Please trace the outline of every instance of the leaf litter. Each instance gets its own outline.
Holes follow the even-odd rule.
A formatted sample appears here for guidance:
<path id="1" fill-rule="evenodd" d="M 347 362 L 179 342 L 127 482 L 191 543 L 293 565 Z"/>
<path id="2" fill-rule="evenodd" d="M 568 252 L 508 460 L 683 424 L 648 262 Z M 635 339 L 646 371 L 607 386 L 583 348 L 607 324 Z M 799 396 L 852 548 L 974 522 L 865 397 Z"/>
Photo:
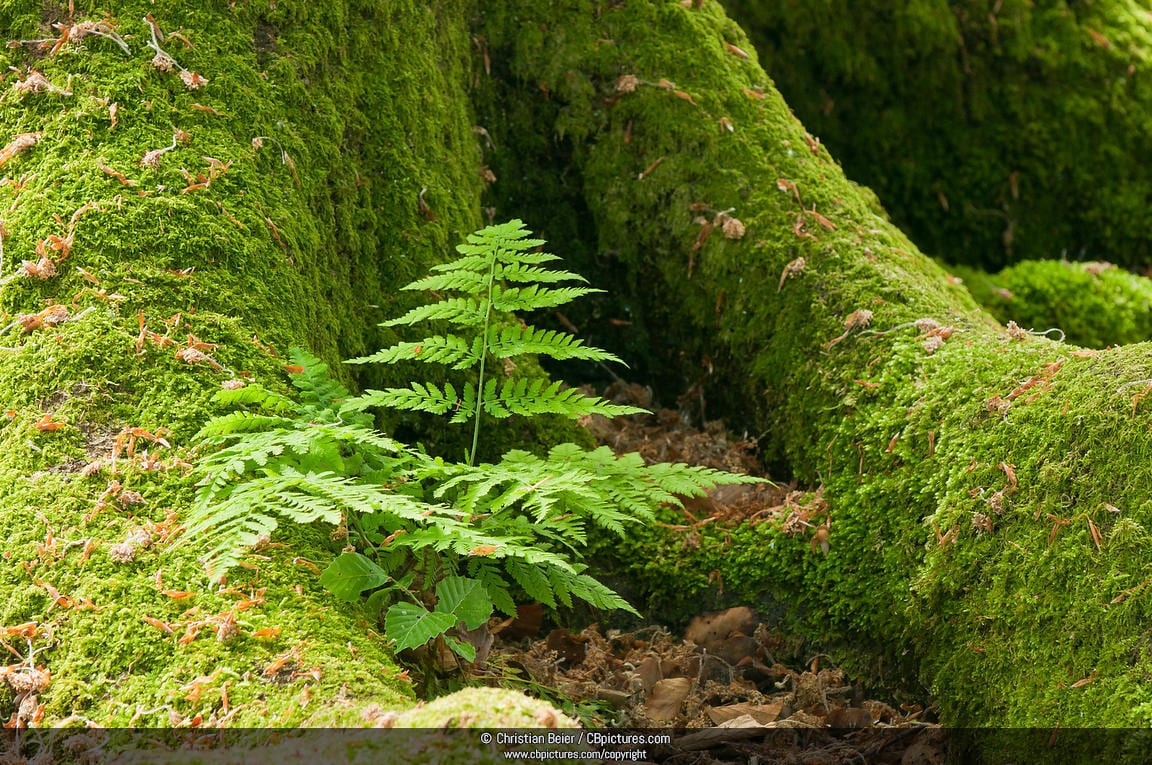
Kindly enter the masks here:
<path id="1" fill-rule="evenodd" d="M 594 624 L 578 632 L 563 628 L 546 630 L 543 606 L 532 604 L 519 607 L 517 619 L 492 620 L 482 639 L 484 649 L 465 671 L 477 681 L 525 688 L 528 692 L 560 697 L 584 713 L 586 726 L 671 729 L 672 744 L 648 750 L 649 761 L 697 764 L 742 761 L 849 763 L 944 762 L 948 745 L 929 705 L 890 703 L 868 697 L 863 685 L 852 681 L 824 655 L 803 656 L 802 641 L 784 634 L 745 605 L 695 616 L 680 637 L 655 624 L 631 631 L 605 630 Z M 592 417 L 582 422 L 600 443 L 620 452 L 638 451 L 647 462 L 674 461 L 762 476 L 754 439 L 732 437 L 718 419 L 694 428 L 681 412 L 658 408 L 657 413 L 614 418 Z M 786 532 L 810 534 L 813 552 L 828 552 L 828 521 L 821 490 L 802 492 L 792 485 L 754 484 L 721 487 L 684 503 L 684 525 L 671 526 L 691 544 L 693 529 L 706 523 L 781 521 Z M 652 408 L 651 390 L 617 380 L 602 395 L 614 402 Z M 444 670 L 457 664 L 445 654 Z"/>

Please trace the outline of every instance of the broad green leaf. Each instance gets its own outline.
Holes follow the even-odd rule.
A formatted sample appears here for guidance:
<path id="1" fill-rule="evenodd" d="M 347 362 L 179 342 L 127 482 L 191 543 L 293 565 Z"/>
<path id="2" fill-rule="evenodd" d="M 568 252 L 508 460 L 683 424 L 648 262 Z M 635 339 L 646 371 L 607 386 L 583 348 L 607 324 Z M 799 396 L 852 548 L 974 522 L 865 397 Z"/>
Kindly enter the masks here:
<path id="1" fill-rule="evenodd" d="M 436 586 L 437 600 L 436 611 L 453 615 L 458 620 L 463 622 L 468 629 L 476 629 L 492 615 L 493 605 L 486 588 L 483 583 L 477 580 L 458 576 L 450 576 L 440 581 Z"/>
<path id="2" fill-rule="evenodd" d="M 365 607 L 372 619 L 377 619 L 396 594 L 396 589 L 392 587 L 376 590 L 368 598 L 366 602 Z"/>
<path id="3" fill-rule="evenodd" d="M 449 635 L 444 635 L 445 642 L 452 650 L 465 659 L 470 662 L 474 661 L 476 656 L 476 648 L 472 644 L 461 641 L 456 638 Z"/>
<path id="4" fill-rule="evenodd" d="M 388 637 L 396 642 L 396 651 L 418 647 L 455 626 L 457 618 L 453 615 L 436 611 L 429 611 L 424 607 L 405 602 L 395 604 L 388 609 L 385 620 L 385 630 Z"/>
<path id="5" fill-rule="evenodd" d="M 363 591 L 376 588 L 386 583 L 389 579 L 387 573 L 368 558 L 358 553 L 343 553 L 330 564 L 320 577 L 320 583 L 338 598 L 347 602 L 355 602 Z"/>

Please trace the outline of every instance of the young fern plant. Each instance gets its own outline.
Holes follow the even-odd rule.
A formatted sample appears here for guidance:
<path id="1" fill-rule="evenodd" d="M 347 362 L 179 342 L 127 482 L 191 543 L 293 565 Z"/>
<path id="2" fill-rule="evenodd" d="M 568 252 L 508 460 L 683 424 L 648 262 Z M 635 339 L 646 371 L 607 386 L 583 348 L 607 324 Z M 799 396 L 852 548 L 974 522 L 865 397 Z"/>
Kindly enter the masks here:
<path id="1" fill-rule="evenodd" d="M 617 362 L 616 357 L 563 332 L 541 330 L 513 320 L 512 312 L 561 306 L 596 289 L 564 284 L 585 281 L 575 273 L 543 267 L 559 258 L 542 252 L 519 220 L 474 232 L 457 248 L 461 257 L 404 289 L 428 291 L 439 298 L 385 324 L 398 327 L 439 320 L 456 330 L 400 343 L 349 363 L 395 363 L 412 360 L 443 365 L 470 376 L 459 384 L 423 382 L 352 396 L 331 378 L 325 365 L 299 348 L 292 351 L 299 401 L 253 386 L 217 394 L 220 402 L 249 408 L 211 419 L 199 436 L 216 449 L 199 463 L 200 484 L 184 540 L 198 540 L 207 547 L 206 562 L 219 575 L 238 562 L 245 548 L 268 538 L 280 521 L 329 524 L 345 547 L 319 579 L 337 597 L 352 602 L 367 595 L 370 607 L 385 609 L 385 631 L 399 649 L 418 647 L 438 637 L 468 661 L 476 656 L 468 631 L 482 629 L 494 611 L 515 616 L 517 596 L 555 607 L 583 600 L 596 608 L 635 610 L 618 595 L 587 574 L 581 558 L 590 533 L 599 528 L 624 537 L 630 525 L 651 520 L 657 508 L 722 484 L 759 482 L 763 479 L 677 464 L 645 465 L 637 453 L 617 457 L 606 447 L 589 450 L 569 443 L 554 447 L 544 457 L 513 449 L 496 462 L 476 464 L 484 418 L 550 414 L 575 418 L 592 414 L 613 416 L 644 411 L 591 397 L 546 380 L 493 375 L 503 361 L 529 355 Z M 473 443 L 460 463 L 397 442 L 373 429 L 368 410 L 379 407 L 428 412 L 471 427 Z"/>
<path id="2" fill-rule="evenodd" d="M 639 408 L 617 405 L 564 388 L 560 381 L 507 378 L 501 383 L 488 374 L 488 363 L 527 355 L 548 356 L 558 360 L 575 359 L 624 363 L 613 354 L 587 345 L 568 333 L 537 329 L 522 322 L 511 324 L 496 320 L 513 312 L 557 307 L 601 290 L 583 286 L 555 286 L 565 282 L 587 282 L 582 276 L 566 271 L 545 269 L 542 264 L 559 260 L 558 256 L 538 251 L 545 241 L 527 238 L 530 233 L 518 219 L 473 233 L 456 249 L 464 257 L 432 268 L 432 274 L 401 289 L 431 292 L 435 295 L 459 293 L 415 308 L 381 326 L 393 327 L 439 320 L 461 328 L 462 334 L 433 335 L 414 342 L 402 342 L 365 357 L 351 359 L 346 363 L 395 363 L 412 360 L 443 365 L 457 371 L 477 369 L 477 382 L 465 381 L 459 394 L 454 386 L 414 382 L 408 387 L 369 392 L 346 405 L 345 410 L 359 411 L 372 406 L 451 415 L 450 423 L 473 422 L 472 446 L 465 459 L 471 466 L 476 456 L 483 414 L 497 418 L 557 414 L 573 418 L 597 413 L 608 417 L 645 412 Z"/>

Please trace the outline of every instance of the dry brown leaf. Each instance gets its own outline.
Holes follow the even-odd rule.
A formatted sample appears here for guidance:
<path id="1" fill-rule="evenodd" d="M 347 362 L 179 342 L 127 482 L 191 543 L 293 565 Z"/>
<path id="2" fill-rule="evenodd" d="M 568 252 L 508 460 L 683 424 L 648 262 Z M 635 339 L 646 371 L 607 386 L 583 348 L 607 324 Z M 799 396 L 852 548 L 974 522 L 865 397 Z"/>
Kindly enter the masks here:
<path id="1" fill-rule="evenodd" d="M 740 606 L 719 612 L 705 613 L 694 618 L 686 628 L 684 638 L 707 650 L 715 651 L 733 634 L 751 635 L 759 622 L 756 614 L 751 608 Z"/>
<path id="2" fill-rule="evenodd" d="M 785 705 L 783 700 L 778 700 L 767 704 L 756 704 L 744 702 L 717 707 L 708 708 L 707 713 L 713 724 L 720 725 L 734 719 L 747 715 L 753 718 L 758 724 L 765 724 L 779 719 L 784 709 Z"/>
<path id="3" fill-rule="evenodd" d="M 689 694 L 692 682 L 688 677 L 663 679 L 657 683 L 648 696 L 644 711 L 651 720 L 659 722 L 667 722 L 676 718 Z"/>

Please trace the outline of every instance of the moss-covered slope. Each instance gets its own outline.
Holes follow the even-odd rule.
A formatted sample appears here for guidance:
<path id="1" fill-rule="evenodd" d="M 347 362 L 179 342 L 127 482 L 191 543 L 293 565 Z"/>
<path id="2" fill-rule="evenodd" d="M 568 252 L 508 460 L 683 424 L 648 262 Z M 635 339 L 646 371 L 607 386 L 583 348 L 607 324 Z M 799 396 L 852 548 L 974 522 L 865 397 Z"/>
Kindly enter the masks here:
<path id="1" fill-rule="evenodd" d="M 715 3 L 570 3 L 563 11 L 525 2 L 490 4 L 484 28 L 495 77 L 481 81 L 482 112 L 498 147 L 492 159 L 497 175 L 511 177 L 500 198 L 531 212 L 538 183 L 521 185 L 501 168 L 567 165 L 561 186 L 578 201 L 566 224 L 599 281 L 623 290 L 634 328 L 647 332 L 649 368 L 707 379 L 705 394 L 753 432 L 765 432 L 768 455 L 823 492 L 796 535 L 778 522 L 727 528 L 706 523 L 689 536 L 655 528 L 627 542 L 618 556 L 627 572 L 648 583 L 655 611 L 673 619 L 724 587 L 723 598 L 761 605 L 821 640 L 873 678 L 921 680 L 932 688 L 947 723 L 974 725 L 1146 725 L 1152 718 L 1147 698 L 1149 598 L 1147 562 L 1152 551 L 1152 477 L 1146 403 L 1140 399 L 1152 360 L 1148 344 L 1097 353 L 1003 330 L 885 219 L 792 114 L 750 52 L 748 40 Z M 827 555 L 811 536 L 823 524 L 829 532 Z"/>
<path id="2" fill-rule="evenodd" d="M 1126 266 L 1146 266 L 1152 258 L 1152 228 L 1148 218 L 1150 149 L 1145 137 L 1152 123 L 1152 81 L 1149 77 L 1152 23 L 1145 4 L 1126 0 L 1034 3 L 1024 0 L 997 2 L 926 0 L 859 3 L 841 0 L 790 3 L 726 0 L 722 3 L 750 33 L 761 62 L 803 123 L 826 143 L 851 178 L 874 187 L 898 224 L 928 253 L 995 271 L 1018 259 L 1106 260 Z"/>
<path id="3" fill-rule="evenodd" d="M 332 361 L 375 347 L 373 318 L 393 311 L 391 285 L 413 279 L 478 222 L 479 156 L 463 89 L 469 78 L 468 3 L 333 3 L 213 4 L 135 2 L 80 8 L 69 18 L 67 4 L 0 1 L 0 29 L 10 44 L 0 52 L 0 175 L 0 218 L 3 224 L 0 361 L 0 533 L 5 541 L 0 609 L 12 666 L 0 697 L 0 714 L 23 723 L 50 724 L 77 715 L 104 725 L 232 724 L 254 726 L 358 722 L 362 701 L 407 706 L 412 692 L 371 624 L 322 592 L 315 578 L 333 543 L 307 530 L 286 534 L 220 588 L 206 580 L 191 545 L 174 554 L 166 549 L 191 495 L 189 438 L 214 410 L 208 399 L 226 380 L 249 378 L 276 385 L 288 343 L 305 344 Z"/>
<path id="4" fill-rule="evenodd" d="M 959 277 L 975 299 L 1001 322 L 1015 321 L 1021 327 L 1047 333 L 1052 338 L 1064 337 L 1068 342 L 1093 348 L 1142 342 L 1152 339 L 1152 280 L 1101 262 L 1077 263 L 1065 261 L 1022 261 L 993 274 L 966 267 L 947 267 L 953 276 Z"/>

